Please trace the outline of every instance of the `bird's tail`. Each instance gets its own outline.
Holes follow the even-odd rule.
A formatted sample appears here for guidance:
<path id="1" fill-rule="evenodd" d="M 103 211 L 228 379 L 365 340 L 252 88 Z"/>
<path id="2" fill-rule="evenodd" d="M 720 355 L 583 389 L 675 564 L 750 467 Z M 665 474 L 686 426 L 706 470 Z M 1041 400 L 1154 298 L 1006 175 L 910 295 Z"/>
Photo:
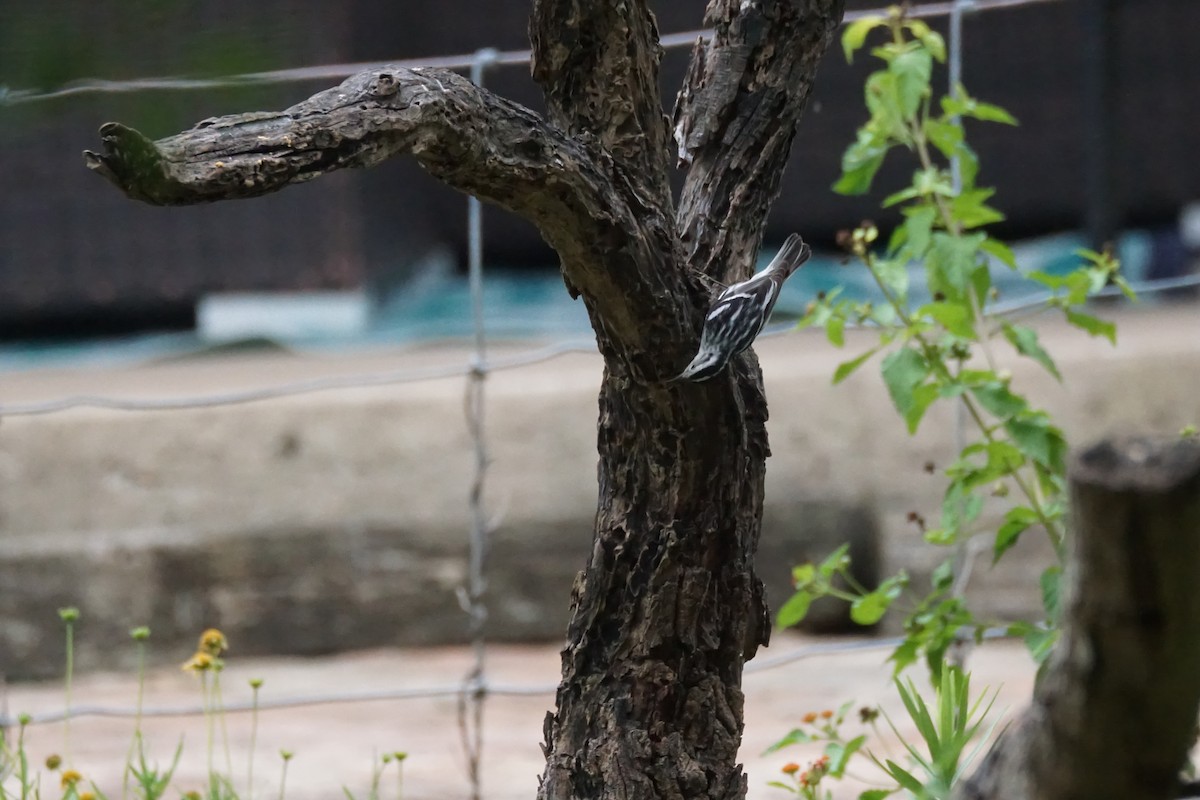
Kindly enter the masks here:
<path id="1" fill-rule="evenodd" d="M 787 239 L 767 268 L 767 270 L 781 272 L 785 279 L 802 266 L 811 256 L 811 249 L 802 239 L 800 235 L 793 233 Z"/>

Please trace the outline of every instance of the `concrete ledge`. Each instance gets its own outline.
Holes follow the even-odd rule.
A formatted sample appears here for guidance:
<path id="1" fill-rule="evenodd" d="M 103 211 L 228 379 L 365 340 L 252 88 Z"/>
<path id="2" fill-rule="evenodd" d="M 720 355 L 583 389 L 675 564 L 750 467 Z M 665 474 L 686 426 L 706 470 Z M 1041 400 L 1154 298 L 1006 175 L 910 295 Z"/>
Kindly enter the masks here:
<path id="1" fill-rule="evenodd" d="M 463 577 L 471 456 L 462 411 L 462 381 L 458 379 L 319 394 L 231 407 L 137 414 L 90 410 L 2 420 L 0 427 L 0 669 L 11 677 L 46 676 L 62 664 L 55 608 L 81 606 L 80 659 L 94 666 L 115 666 L 131 652 L 126 633 L 133 625 L 151 624 L 160 653 L 174 647 L 185 658 L 200 627 L 226 628 L 244 653 L 314 653 L 385 644 L 430 644 L 460 641 L 466 625 L 453 594 Z M 772 462 L 769 466 L 767 521 L 759 562 L 773 599 L 786 597 L 789 565 L 822 555 L 848 536 L 856 539 L 868 582 L 876 562 L 883 569 L 907 568 L 920 581 L 944 554 L 927 547 L 904 517 L 911 509 L 935 519 L 943 482 L 922 469 L 927 460 L 943 467 L 953 455 L 953 415 L 934 413 L 914 439 L 907 438 L 872 365 L 836 388 L 829 385 L 834 365 L 865 347 L 870 334 L 853 331 L 843 353 L 810 332 L 770 339 L 759 348 L 771 401 Z M 493 464 L 486 494 L 500 521 L 490 566 L 491 636 L 508 641 L 562 637 L 570 583 L 587 555 L 595 503 L 595 397 L 601 373 L 598 356 L 574 355 L 490 377 L 487 427 Z M 1057 415 L 1073 442 L 1134 430 L 1174 431 L 1200 418 L 1200 313 L 1192 306 L 1120 314 L 1121 344 L 1117 349 L 1052 324 L 1042 336 L 1066 377 L 1062 386 L 1023 359 L 1008 359 L 1018 385 Z M 268 385 L 308 377 L 467 361 L 465 349 L 443 346 L 410 352 L 318 358 L 274 354 L 230 356 L 103 371 L 41 371 L 8 376 L 0 389 L 0 402 L 14 402 L 79 393 L 165 397 Z M 1037 612 L 1036 578 L 1046 555 L 1033 534 L 996 570 L 981 561 L 974 582 L 980 612 L 1002 617 Z"/>

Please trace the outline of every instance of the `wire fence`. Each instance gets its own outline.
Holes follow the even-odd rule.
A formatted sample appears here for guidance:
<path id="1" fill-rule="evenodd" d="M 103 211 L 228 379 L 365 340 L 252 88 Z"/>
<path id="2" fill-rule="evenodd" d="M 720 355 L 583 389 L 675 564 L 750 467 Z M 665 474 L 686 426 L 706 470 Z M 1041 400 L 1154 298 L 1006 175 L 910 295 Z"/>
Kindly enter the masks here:
<path id="1" fill-rule="evenodd" d="M 597 352 L 594 341 L 580 339 L 547 344 L 510 355 L 492 357 L 480 356 L 465 364 L 448 364 L 429 367 L 365 372 L 288 382 L 275 385 L 235 391 L 148 398 L 105 395 L 76 395 L 26 402 L 0 403 L 0 417 L 37 416 L 87 408 L 129 412 L 166 411 L 211 408 L 274 400 L 332 391 L 374 388 L 466 377 L 478 371 L 488 374 L 509 371 L 549 362 L 570 354 L 593 354 Z M 994 315 L 1016 318 L 1044 312 L 1052 293 L 1036 292 L 1006 301 L 989 304 L 987 312 Z M 1137 295 L 1149 297 L 1158 294 L 1200 287 L 1200 274 L 1169 278 L 1130 282 L 1130 287 Z M 774 323 L 766 327 L 759 337 L 772 337 L 793 333 L 797 327 L 791 323 Z M 1093 297 L 1116 297 L 1123 293 L 1116 287 L 1105 287 Z M 864 327 L 851 320 L 846 323 L 847 328 Z"/>
<path id="2" fill-rule="evenodd" d="M 508 697 L 553 696 L 558 684 L 525 684 L 493 683 L 481 679 L 467 684 L 447 684 L 364 692 L 331 692 L 277 699 L 223 703 L 222 709 L 229 714 L 333 705 L 439 698 L 488 697 Z M 902 637 L 823 643 L 802 646 L 776 656 L 756 659 L 745 666 L 744 674 L 753 675 L 788 666 L 807 660 L 863 652 L 880 652 L 895 648 L 905 641 Z M 201 704 L 147 707 L 140 710 L 132 706 L 75 705 L 69 710 L 58 710 L 27 715 L 27 725 L 59 723 L 69 719 L 90 717 L 109 718 L 163 717 L 187 717 L 202 716 L 206 711 Z M 994 640 L 1007 636 L 1001 628 L 986 632 L 985 639 Z M 11 727 L 17 720 L 8 717 L 0 717 L 0 727 Z"/>
<path id="3" fill-rule="evenodd" d="M 473 198 L 468 200 L 469 282 L 473 324 L 472 351 L 469 363 L 318 378 L 246 390 L 156 398 L 78 395 L 31 402 L 0 404 L 0 417 L 45 415 L 85 408 L 140 412 L 222 407 L 331 391 L 340 391 L 466 377 L 464 409 L 473 452 L 473 474 L 466 498 L 471 510 L 466 584 L 459 591 L 473 655 L 470 671 L 457 683 L 366 692 L 334 692 L 224 705 L 230 713 L 425 698 L 455 698 L 458 702 L 458 719 L 473 799 L 482 796 L 483 715 L 487 697 L 553 695 L 556 685 L 493 683 L 487 679 L 487 555 L 491 530 L 484 499 L 489 463 L 485 418 L 487 377 L 493 373 L 542 364 L 572 353 L 595 353 L 594 341 L 564 341 L 505 356 L 489 356 L 483 309 L 483 259 L 482 206 Z M 369 63 L 343 63 L 230 76 L 216 79 L 150 78 L 125 81 L 81 80 L 50 91 L 0 89 L 0 105 L 37 102 L 90 93 L 197 90 L 218 87 L 337 79 L 377 65 Z M 951 16 L 951 75 L 961 74 L 961 22 L 963 14 L 1060 2 L 1064 0 L 959 0 L 918 5 L 909 12 L 913 17 Z M 902 638 L 805 645 L 777 656 L 756 659 L 745 667 L 747 676 L 781 668 L 803 660 L 869 650 L 887 650 L 901 644 Z M 25 717 L 25 724 L 38 725 L 85 717 L 179 717 L 204 715 L 202 705 L 136 708 L 80 705 Z M 482 84 L 489 68 L 528 63 L 529 50 L 500 51 L 489 49 L 468 55 L 390 62 L 408 68 L 469 69 L 474 82 Z M 1030 314 L 1044 307 L 1048 294 L 1036 294 L 988 306 L 991 313 L 1014 316 Z M 1132 288 L 1146 295 L 1200 285 L 1200 274 L 1176 279 L 1136 282 Z M 661 37 L 665 48 L 687 47 L 711 31 L 693 30 Z M 794 330 L 793 323 L 770 326 L 762 335 L 775 336 Z M 18 724 L 6 709 L 0 709 L 0 731 Z M 846 22 L 884 12 L 883 8 L 846 14 Z M 987 633 L 988 639 L 1004 635 L 999 630 Z M 1115 286 L 1099 294 L 1117 294 Z"/>
<path id="4" fill-rule="evenodd" d="M 488 66 L 512 66 L 529 64 L 532 56 L 531 50 L 497 50 L 488 48 L 475 53 L 380 62 L 340 63 L 247 73 L 213 78 L 155 77 L 125 80 L 81 79 L 51 90 L 15 88 L 0 85 L 0 105 L 13 105 L 51 100 L 86 94 L 155 91 L 186 91 L 339 79 L 386 64 L 407 69 L 430 68 L 467 71 L 477 64 L 481 53 L 487 53 Z M 1067 0 L 949 0 L 945 2 L 924 3 L 911 7 L 907 16 L 918 18 L 933 18 L 961 14 L 1067 2 Z M 700 38 L 713 35 L 711 29 L 696 29 L 660 36 L 660 43 L 665 50 L 692 46 Z M 844 19 L 846 24 L 865 17 L 887 14 L 887 6 L 871 9 L 847 12 Z"/>

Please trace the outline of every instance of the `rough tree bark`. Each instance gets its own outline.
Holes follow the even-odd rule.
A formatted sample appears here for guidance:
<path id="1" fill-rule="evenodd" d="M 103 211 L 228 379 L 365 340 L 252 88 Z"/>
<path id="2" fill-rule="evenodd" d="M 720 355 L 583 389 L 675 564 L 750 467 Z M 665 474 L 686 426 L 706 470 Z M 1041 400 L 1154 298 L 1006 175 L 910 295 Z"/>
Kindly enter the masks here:
<path id="1" fill-rule="evenodd" d="M 546 769 L 539 795 L 544 798 L 741 798 L 747 785 L 736 757 L 742 731 L 741 668 L 769 634 L 768 612 L 752 562 L 760 527 L 767 440 L 762 380 L 752 356 L 740 358 L 721 376 L 701 385 L 663 383 L 688 363 L 710 295 L 703 276 L 727 282 L 748 276 L 818 62 L 842 18 L 843 0 L 711 0 L 705 17 L 715 36 L 697 43 L 674 116 L 674 144 L 658 88 L 660 50 L 654 18 L 643 0 L 535 0 L 530 27 L 534 76 L 547 96 L 547 120 L 445 71 L 381 68 L 360 74 L 283 112 L 246 114 L 205 120 L 189 131 L 153 143 L 131 129 L 111 123 L 101 128 L 104 154 L 86 153 L 86 164 L 136 199 L 168 206 L 256 196 L 345 167 L 365 167 L 406 152 L 448 184 L 527 217 L 560 256 L 566 286 L 585 302 L 606 367 L 599 402 L 599 495 L 592 557 L 576 581 L 557 707 L 545 722 Z M 677 207 L 668 180 L 675 161 L 689 168 Z"/>
<path id="2" fill-rule="evenodd" d="M 1091 448 L 1075 460 L 1072 471 L 1073 553 L 1066 579 L 1062 638 L 1044 668 L 1031 705 L 996 745 L 973 776 L 957 789 L 955 800 L 1082 800 L 1086 798 L 1119 798 L 1123 800 L 1164 800 L 1175 796 L 1179 771 L 1195 737 L 1197 708 L 1200 703 L 1200 515 L 1200 442 L 1130 440 Z"/>

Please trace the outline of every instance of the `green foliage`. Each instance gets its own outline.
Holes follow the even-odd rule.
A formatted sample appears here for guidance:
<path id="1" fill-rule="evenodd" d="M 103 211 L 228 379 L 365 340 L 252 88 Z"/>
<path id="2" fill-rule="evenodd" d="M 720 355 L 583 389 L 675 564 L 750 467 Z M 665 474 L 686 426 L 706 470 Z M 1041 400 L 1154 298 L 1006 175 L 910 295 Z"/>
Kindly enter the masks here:
<path id="1" fill-rule="evenodd" d="M 911 681 L 893 680 L 894 687 L 908 717 L 924 744 L 923 749 L 905 739 L 892 719 L 880 709 L 864 707 L 857 713 L 863 732 L 852 736 L 846 733 L 848 713 L 854 703 L 847 702 L 836 711 L 808 712 L 797 727 L 766 749 L 764 756 L 798 744 L 823 743 L 823 755 L 805 767 L 791 761 L 782 767 L 783 780 L 770 781 L 770 785 L 790 792 L 806 800 L 830 798 L 833 794 L 821 786 L 825 781 L 842 779 L 854 758 L 874 765 L 891 786 L 867 790 L 858 794 L 858 800 L 879 800 L 902 791 L 929 800 L 949 799 L 954 784 L 969 766 L 986 736 L 983 726 L 994 703 L 996 692 L 972 696 L 969 676 L 957 667 L 948 667 L 935 681 L 933 702 L 927 701 Z M 905 752 L 905 763 L 876 754 L 873 745 L 887 745 L 884 732 L 876 724 L 881 716 L 893 735 Z"/>
<path id="2" fill-rule="evenodd" d="M 834 191 L 850 195 L 867 194 L 886 159 L 906 155 L 914 163 L 910 182 L 887 194 L 880 204 L 899 213 L 901 222 L 886 238 L 869 221 L 839 236 L 839 243 L 867 270 L 883 297 L 883 303 L 854 302 L 834 290 L 812 304 L 801 325 L 823 326 L 830 341 L 842 348 L 847 324 L 869 325 L 878 331 L 879 343 L 839 364 L 832 379 L 839 384 L 877 355 L 887 393 L 910 434 L 915 434 L 935 405 L 958 406 L 970 429 L 958 455 L 942 468 L 946 486 L 933 524 L 915 511 L 908 516 L 928 544 L 954 549 L 933 572 L 926 592 L 911 592 L 907 575 L 897 574 L 870 591 L 854 582 L 844 546 L 818 565 L 802 565 L 794 569 L 795 594 L 781 607 L 777 622 L 783 627 L 801 621 L 814 600 L 828 595 L 849 602 L 851 618 L 862 624 L 876 624 L 892 607 L 903 606 L 903 641 L 890 656 L 896 675 L 918 661 L 927 665 L 937 697 L 927 704 L 911 681 L 896 680 L 897 693 L 925 743 L 924 751 L 906 742 L 907 762 L 873 759 L 895 785 L 860 795 L 860 800 L 876 800 L 897 791 L 925 798 L 946 798 L 969 758 L 964 752 L 992 703 L 982 698 L 970 703 L 968 677 L 946 660 L 956 641 L 981 639 L 990 627 L 1022 638 L 1040 665 L 1058 638 L 1060 584 L 1065 553 L 1065 436 L 1052 418 L 1015 385 L 1005 362 L 1029 358 L 1061 382 L 1059 369 L 1034 330 L 994 312 L 993 269 L 1020 270 L 1013 251 L 987 229 L 1005 217 L 994 205 L 995 189 L 978 185 L 979 160 L 967 142 L 962 120 L 1015 126 L 1016 121 L 1006 110 L 973 97 L 960 85 L 948 96 L 937 96 L 931 86 L 935 67 L 947 57 L 943 40 L 926 25 L 894 8 L 886 17 L 863 18 L 846 27 L 841 44 L 848 60 L 866 48 L 879 66 L 866 80 L 864 101 L 869 116 L 846 151 Z M 984 621 L 970 613 L 954 570 L 968 538 L 989 533 L 993 560 L 998 560 L 1031 531 L 1047 537 L 1058 558 L 1041 575 L 1042 620 Z M 1109 284 L 1132 296 L 1111 253 L 1080 250 L 1080 265 L 1068 274 L 1026 273 L 1050 293 L 1046 306 L 1061 313 L 1069 325 L 1116 343 L 1116 326 L 1085 311 L 1088 298 Z M 792 730 L 777 746 L 824 740 L 829 766 L 846 750 L 861 750 L 835 731 L 811 727 Z M 804 797 L 820 797 L 814 786 L 832 772 L 812 769 L 775 784 Z M 920 305 L 911 301 L 911 283 L 920 274 L 931 301 Z M 883 41 L 872 48 L 867 42 L 878 33 Z"/>
<path id="3" fill-rule="evenodd" d="M 254 678 L 248 682 L 254 693 L 251 742 L 246 755 L 246 783 L 242 787 L 234 780 L 219 679 L 226 666 L 223 655 L 229 644 L 220 630 L 208 629 L 201 636 L 197 651 L 182 667 L 198 677 L 204 711 L 204 725 L 207 737 L 208 781 L 202 792 L 181 788 L 175 774 L 183 753 L 182 735 L 165 770 L 150 759 L 143 729 L 143 699 L 146 677 L 146 647 L 151 631 L 142 625 L 129 631 L 137 651 L 137 695 L 131 744 L 124 762 L 124 777 L 118 792 L 107 796 L 97 784 L 86 778 L 71 758 L 69 729 L 64 730 L 64 753 L 46 756 L 44 773 L 31 767 L 26 746 L 26 731 L 33 719 L 27 714 L 19 715 L 15 741 L 7 728 L 0 728 L 0 800 L 40 800 L 57 796 L 63 800 L 106 800 L 108 796 L 144 800 L 159 800 L 168 796 L 179 796 L 186 800 L 234 800 L 253 796 L 253 769 L 259 707 L 258 692 L 264 682 Z M 402 762 L 408 757 L 406 752 L 395 751 L 373 758 L 368 799 L 403 798 Z M 73 657 L 73 631 L 81 615 L 75 607 L 67 607 L 57 612 L 67 631 L 67 679 L 65 683 L 65 708 L 69 713 Z M 294 756 L 291 750 L 281 750 L 282 766 L 277 798 L 284 800 L 288 764 Z M 394 761 L 393 786 L 384 791 L 382 778 Z M 223 749 L 224 770 L 214 767 L 218 748 Z"/>
<path id="4" fill-rule="evenodd" d="M 819 597 L 832 596 L 850 603 L 851 615 L 857 624 L 872 625 L 881 619 L 896 598 L 900 596 L 908 581 L 907 576 L 902 572 L 885 580 L 873 592 L 861 586 L 851 573 L 848 545 L 843 545 L 828 556 L 819 565 L 805 564 L 793 568 L 792 579 L 795 591 L 777 613 L 777 624 L 784 628 L 800 623 L 805 618 L 813 600 Z"/>
<path id="5" fill-rule="evenodd" d="M 871 759 L 902 788 L 928 800 L 948 800 L 956 783 L 973 758 L 974 752 L 967 754 L 965 749 L 976 737 L 995 700 L 996 694 L 983 694 L 971 701 L 970 678 L 956 666 L 945 669 L 935 685 L 936 695 L 933 708 L 928 704 L 911 681 L 895 681 L 895 687 L 925 746 L 924 752 L 902 737 L 890 718 L 883 714 L 889 726 L 901 741 L 911 760 L 924 774 L 921 780 L 892 760 Z"/>
<path id="6" fill-rule="evenodd" d="M 973 428 L 973 437 L 944 469 L 946 485 L 936 524 L 927 526 L 922 515 L 911 514 L 927 543 L 952 548 L 992 525 L 992 554 L 998 560 L 1032 529 L 1047 535 L 1061 563 L 1064 553 L 1066 439 L 1061 429 L 1012 383 L 1011 372 L 1001 367 L 1003 357 L 1031 359 L 1061 381 L 1059 370 L 1033 330 L 990 312 L 992 268 L 1018 269 L 1013 252 L 986 229 L 1005 216 L 991 205 L 994 189 L 976 185 L 979 161 L 965 139 L 961 119 L 1015 125 L 1007 111 L 970 96 L 961 85 L 950 96 L 936 97 L 931 86 L 934 66 L 945 59 L 944 42 L 923 23 L 894 11 L 887 17 L 864 18 L 845 28 L 842 44 L 848 59 L 866 47 L 872 32 L 887 34 L 885 41 L 869 50 L 881 65 L 866 80 L 865 101 L 869 116 L 843 157 L 843 175 L 833 189 L 848 194 L 865 193 L 886 156 L 894 151 L 908 154 L 916 162 L 911 182 L 883 199 L 883 206 L 897 208 L 903 220 L 880 249 L 878 229 L 868 222 L 839 240 L 868 271 L 885 299 L 883 304 L 856 303 L 833 291 L 812 305 L 801 325 L 823 325 L 830 342 L 841 348 L 847 323 L 866 324 L 879 330 L 879 343 L 839 364 L 832 379 L 839 384 L 879 353 L 884 384 L 909 433 L 916 433 L 935 404 L 959 404 Z M 956 637 L 986 628 L 955 598 L 948 560 L 925 596 L 912 600 L 905 622 L 907 638 L 892 657 L 898 671 L 922 657 L 939 676 L 943 654 Z M 903 596 L 909 579 L 898 574 L 871 591 L 854 585 L 842 549 L 820 567 L 796 568 L 794 596 L 779 611 L 779 625 L 796 624 L 818 596 L 836 596 L 850 603 L 853 620 L 875 624 Z M 1081 309 L 1091 295 L 1110 283 L 1129 291 L 1111 254 L 1082 250 L 1080 267 L 1067 275 L 1027 274 L 1050 291 L 1049 307 L 1059 310 L 1069 324 L 1115 342 L 1115 326 Z M 910 301 L 909 266 L 921 265 L 931 302 L 918 306 Z M 1044 576 L 1045 624 L 1054 621 L 1059 569 Z M 1045 652 L 1045 636 L 1026 635 L 1035 654 Z"/>

